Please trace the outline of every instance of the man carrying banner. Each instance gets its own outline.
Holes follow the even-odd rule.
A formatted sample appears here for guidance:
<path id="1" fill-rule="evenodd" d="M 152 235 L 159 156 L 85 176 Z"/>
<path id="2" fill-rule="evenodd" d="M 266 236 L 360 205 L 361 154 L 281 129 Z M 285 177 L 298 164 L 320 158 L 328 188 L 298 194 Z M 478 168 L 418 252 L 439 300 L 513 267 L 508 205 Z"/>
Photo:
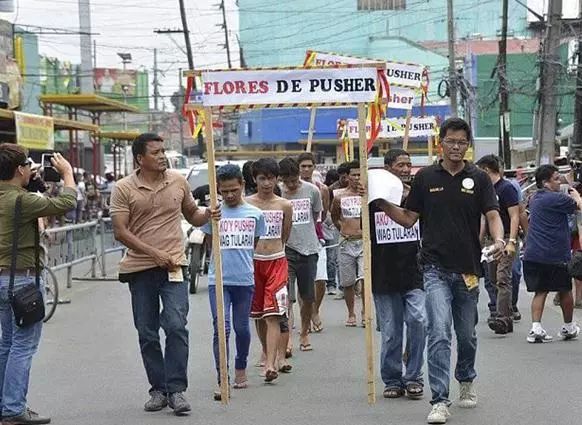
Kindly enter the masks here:
<path id="1" fill-rule="evenodd" d="M 265 357 L 265 381 L 269 382 L 277 378 L 277 371 L 290 372 L 290 365 L 286 365 L 285 352 L 289 337 L 288 323 L 285 317 L 288 306 L 288 293 L 287 289 L 288 275 L 288 266 L 284 248 L 291 230 L 292 216 L 292 207 L 289 201 L 275 195 L 274 190 L 277 186 L 277 179 L 279 175 L 279 165 L 273 158 L 261 158 L 253 164 L 252 173 L 257 189 L 257 193 L 245 199 L 248 203 L 262 210 L 265 218 L 266 232 L 260 239 L 255 251 L 254 258 L 255 290 L 251 311 L 251 316 L 257 319 L 257 329 Z M 277 359 L 277 348 L 282 347 L 279 359 Z M 283 320 L 287 326 L 280 328 Z M 281 364 L 276 366 L 276 360 Z"/>
<path id="2" fill-rule="evenodd" d="M 477 396 L 473 382 L 476 377 L 475 364 L 477 339 L 475 327 L 477 323 L 478 277 L 483 274 L 480 263 L 481 251 L 479 236 L 481 214 L 485 215 L 494 244 L 490 253 L 497 260 L 503 255 L 506 243 L 503 238 L 503 226 L 498 211 L 499 207 L 491 181 L 485 172 L 463 159 L 472 140 L 470 126 L 461 118 L 450 118 L 443 123 L 440 129 L 443 159 L 437 164 L 424 168 L 415 177 L 404 209 L 394 204 L 387 204 L 384 210 L 394 221 L 407 228 L 412 227 L 420 217 L 422 221 L 422 245 L 420 259 L 426 296 L 426 304 L 428 323 L 427 360 L 433 407 L 427 419 L 428 423 L 445 424 L 450 415 L 448 407 L 451 403 L 449 399 L 451 334 L 450 330 L 453 323 L 457 339 L 457 362 L 454 376 L 460 384 L 460 407 L 470 408 L 477 406 Z"/>
<path id="3" fill-rule="evenodd" d="M 236 335 L 235 377 L 233 388 L 244 389 L 248 386 L 246 370 L 251 338 L 249 319 L 254 289 L 254 276 L 253 255 L 260 236 L 265 235 L 265 215 L 257 208 L 245 202 L 242 196 L 244 188 L 242 172 L 236 164 L 226 164 L 216 171 L 217 187 L 223 199 L 222 214 L 219 224 L 220 247 L 213 246 L 212 255 L 220 252 L 222 259 L 222 266 L 226 339 L 227 352 L 231 323 Z M 220 381 L 219 345 L 214 261 L 211 261 L 208 275 L 209 295 L 214 330 L 213 349 L 218 380 Z M 212 226 L 208 223 L 201 228 L 208 235 L 212 235 Z M 221 394 L 219 390 L 214 393 L 215 400 L 220 400 Z"/>
<path id="4" fill-rule="evenodd" d="M 322 223 L 326 220 L 330 205 L 329 189 L 321 182 L 312 178 L 315 170 L 315 158 L 311 152 L 303 152 L 298 158 L 301 179 L 317 186 L 321 194 L 323 210 L 321 216 L 316 225 L 319 240 L 325 245 L 325 240 L 323 232 Z M 328 279 L 327 268 L 327 251 L 324 245 L 319 252 L 315 284 L 315 301 L 312 318 L 312 331 L 318 333 L 323 330 L 322 321 L 320 315 L 320 309 L 325 293 Z"/>
<path id="5" fill-rule="evenodd" d="M 358 161 L 352 161 L 347 164 L 349 180 L 348 187 L 336 193 L 332 204 L 331 213 L 332 219 L 335 225 L 340 232 L 340 242 L 338 259 L 340 284 L 343 289 L 348 315 L 345 325 L 349 327 L 357 327 L 357 319 L 354 311 L 355 299 L 355 287 L 358 281 L 363 281 L 363 248 L 361 218 L 361 197 L 359 193 L 360 165 Z"/>
<path id="6" fill-rule="evenodd" d="M 318 188 L 313 184 L 300 180 L 300 172 L 298 163 L 292 158 L 285 158 L 279 162 L 280 170 L 280 177 L 282 181 L 282 196 L 286 199 L 290 200 L 293 208 L 293 214 L 292 227 L 285 251 L 289 266 L 289 292 L 290 302 L 296 302 L 296 293 L 298 292 L 302 302 L 300 308 L 301 321 L 300 344 L 300 351 L 312 351 L 312 346 L 309 340 L 309 331 L 315 298 L 314 282 L 316 277 L 318 256 L 321 247 L 315 226 L 322 209 L 322 200 Z"/>
<path id="7" fill-rule="evenodd" d="M 417 221 L 411 229 L 405 229 L 390 219 L 381 208 L 387 202 L 377 201 L 370 205 L 370 218 L 372 249 L 372 290 L 377 313 L 379 327 L 382 335 L 381 350 L 381 373 L 385 388 L 383 393 L 385 398 L 397 398 L 406 394 L 411 399 L 423 398 L 423 356 L 425 345 L 426 327 L 425 298 L 422 278 L 417 261 L 417 256 L 420 246 L 420 227 Z M 384 156 L 385 169 L 400 178 L 404 183 L 403 204 L 411 188 L 405 183 L 410 181 L 411 161 L 409 154 L 403 149 L 391 149 Z M 404 377 L 402 357 L 404 324 L 406 324 L 407 352 Z"/>

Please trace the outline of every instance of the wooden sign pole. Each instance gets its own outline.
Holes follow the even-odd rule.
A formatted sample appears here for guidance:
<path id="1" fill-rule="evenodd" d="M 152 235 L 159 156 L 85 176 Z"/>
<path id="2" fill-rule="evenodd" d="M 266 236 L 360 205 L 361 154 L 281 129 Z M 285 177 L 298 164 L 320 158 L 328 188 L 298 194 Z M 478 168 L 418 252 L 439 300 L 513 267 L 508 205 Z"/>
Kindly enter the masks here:
<path id="1" fill-rule="evenodd" d="M 229 386 L 227 365 L 226 334 L 225 325 L 224 302 L 221 253 L 220 250 L 220 239 L 218 222 L 212 220 L 212 244 L 215 273 L 217 323 L 219 342 L 219 359 L 221 400 L 222 404 L 228 404 L 229 398 L 229 394 L 228 390 Z M 204 110 L 205 128 L 206 148 L 208 167 L 208 175 L 211 207 L 214 209 L 218 207 L 217 190 L 214 138 L 213 137 L 212 108 L 206 107 Z"/>
<path id="2" fill-rule="evenodd" d="M 402 149 L 406 151 L 408 150 L 409 136 L 410 126 L 412 114 L 412 110 L 409 110 L 406 115 L 405 129 L 404 133 L 403 144 Z"/>
<path id="3" fill-rule="evenodd" d="M 365 304 L 364 314 L 365 326 L 365 333 L 367 360 L 367 382 L 368 402 L 371 406 L 376 401 L 375 378 L 375 358 L 372 317 L 372 310 L 373 306 L 372 297 L 371 260 L 370 226 L 369 217 L 368 197 L 367 193 L 362 197 L 361 204 L 361 215 L 364 255 L 364 277 L 363 292 Z M 368 187 L 368 159 L 366 128 L 366 115 L 365 104 L 358 104 L 359 143 L 360 171 L 360 182 L 364 187 Z"/>
<path id="4" fill-rule="evenodd" d="M 427 143 L 428 147 L 427 152 L 428 152 L 428 156 L 429 164 L 427 165 L 432 165 L 433 161 L 433 145 L 434 141 L 433 136 L 428 136 Z"/>
<path id="5" fill-rule="evenodd" d="M 306 151 L 311 153 L 312 147 L 312 143 L 314 131 L 316 114 L 316 109 L 317 108 L 314 107 L 310 108 L 310 119 L 308 131 L 308 135 Z"/>

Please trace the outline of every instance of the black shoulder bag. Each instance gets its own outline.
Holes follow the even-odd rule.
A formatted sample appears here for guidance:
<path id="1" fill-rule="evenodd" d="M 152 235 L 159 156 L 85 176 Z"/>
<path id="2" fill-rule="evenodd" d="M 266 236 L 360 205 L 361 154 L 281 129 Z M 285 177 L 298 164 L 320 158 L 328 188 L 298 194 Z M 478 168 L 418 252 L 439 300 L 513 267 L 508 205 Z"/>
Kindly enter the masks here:
<path id="1" fill-rule="evenodd" d="M 13 239 L 11 255 L 11 261 L 10 278 L 8 292 L 9 298 L 15 318 L 16 325 L 20 327 L 25 327 L 43 320 L 45 313 L 45 309 L 43 297 L 40 287 L 40 256 L 39 251 L 40 239 L 38 227 L 38 222 L 35 218 L 35 265 L 36 279 L 35 284 L 28 284 L 14 291 L 14 282 L 15 276 L 19 234 L 20 218 L 22 207 L 22 198 L 20 194 L 16 200 L 14 213 L 13 226 Z"/>

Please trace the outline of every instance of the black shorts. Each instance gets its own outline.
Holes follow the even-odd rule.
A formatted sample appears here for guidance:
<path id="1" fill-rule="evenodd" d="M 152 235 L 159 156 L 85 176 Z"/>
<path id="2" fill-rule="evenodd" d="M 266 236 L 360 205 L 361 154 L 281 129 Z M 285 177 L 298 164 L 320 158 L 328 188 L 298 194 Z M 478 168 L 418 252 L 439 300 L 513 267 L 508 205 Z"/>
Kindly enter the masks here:
<path id="1" fill-rule="evenodd" d="M 307 255 L 303 255 L 287 246 L 285 250 L 289 268 L 288 295 L 291 302 L 295 302 L 297 300 L 296 296 L 297 290 L 302 300 L 309 302 L 314 302 L 315 298 L 315 282 L 317 270 L 318 254 Z"/>
<path id="2" fill-rule="evenodd" d="M 566 264 L 545 264 L 528 261 L 523 261 L 523 274 L 528 292 L 559 292 L 570 291 L 572 288 L 571 278 L 568 272 Z"/>

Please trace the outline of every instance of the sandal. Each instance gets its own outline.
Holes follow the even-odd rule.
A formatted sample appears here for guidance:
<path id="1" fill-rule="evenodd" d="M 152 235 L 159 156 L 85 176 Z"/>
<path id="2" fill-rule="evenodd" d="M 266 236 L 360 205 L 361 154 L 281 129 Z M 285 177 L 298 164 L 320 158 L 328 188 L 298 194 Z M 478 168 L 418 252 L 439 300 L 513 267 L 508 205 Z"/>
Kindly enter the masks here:
<path id="1" fill-rule="evenodd" d="M 286 364 L 284 365 L 283 365 L 279 368 L 279 372 L 284 373 L 291 373 L 292 369 L 292 365 Z"/>
<path id="2" fill-rule="evenodd" d="M 357 321 L 355 317 L 351 318 L 350 318 L 345 322 L 345 326 L 348 327 L 357 327 Z"/>
<path id="3" fill-rule="evenodd" d="M 237 383 L 236 381 L 233 385 L 233 388 L 236 389 L 244 389 L 248 388 L 248 382 L 246 379 L 245 381 L 239 382 Z"/>
<path id="4" fill-rule="evenodd" d="M 265 379 L 263 380 L 267 383 L 269 383 L 277 379 L 278 377 L 278 372 L 274 370 L 267 370 L 265 374 Z"/>
<path id="5" fill-rule="evenodd" d="M 323 331 L 323 328 L 321 320 L 318 324 L 313 323 L 311 331 L 314 333 L 319 333 Z"/>
<path id="6" fill-rule="evenodd" d="M 292 350 L 291 348 L 287 348 L 286 350 L 285 357 L 286 359 L 291 358 L 293 357 Z"/>
<path id="7" fill-rule="evenodd" d="M 421 399 L 423 396 L 423 387 L 420 383 L 413 382 L 406 385 L 406 396 L 410 399 Z"/>
<path id="8" fill-rule="evenodd" d="M 383 392 L 383 397 L 386 398 L 393 399 L 402 397 L 405 393 L 405 390 L 401 388 L 385 388 Z"/>

